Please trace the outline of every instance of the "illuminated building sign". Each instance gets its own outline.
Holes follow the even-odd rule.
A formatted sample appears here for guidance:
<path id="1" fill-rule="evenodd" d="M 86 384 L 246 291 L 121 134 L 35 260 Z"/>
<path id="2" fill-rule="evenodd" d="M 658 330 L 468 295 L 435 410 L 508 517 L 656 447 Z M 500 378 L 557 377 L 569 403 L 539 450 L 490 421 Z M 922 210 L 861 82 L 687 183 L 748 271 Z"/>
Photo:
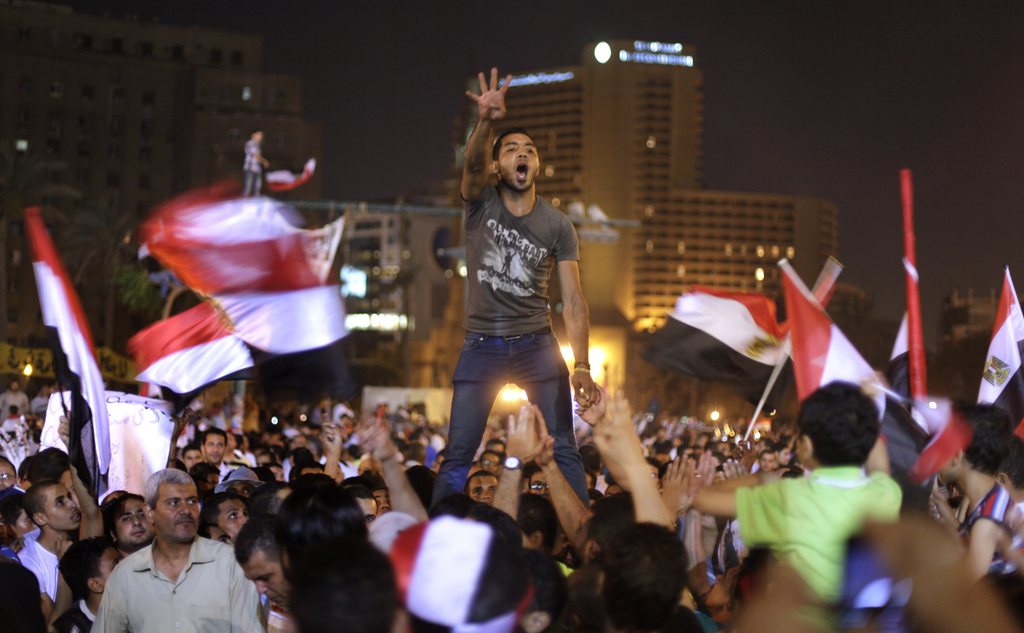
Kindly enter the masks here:
<path id="1" fill-rule="evenodd" d="M 574 72 L 557 72 L 553 73 L 539 72 L 513 76 L 510 83 L 510 87 L 560 83 L 572 80 L 574 77 Z"/>
<path id="2" fill-rule="evenodd" d="M 348 330 L 356 330 L 393 331 L 409 329 L 409 320 L 408 316 L 404 314 L 384 313 L 354 313 L 346 315 L 345 320 L 345 325 Z"/>
<path id="3" fill-rule="evenodd" d="M 619 60 L 623 62 L 692 67 L 695 63 L 692 55 L 682 55 L 683 45 L 679 43 L 650 42 L 637 40 L 634 44 L 634 51 L 619 50 Z"/>

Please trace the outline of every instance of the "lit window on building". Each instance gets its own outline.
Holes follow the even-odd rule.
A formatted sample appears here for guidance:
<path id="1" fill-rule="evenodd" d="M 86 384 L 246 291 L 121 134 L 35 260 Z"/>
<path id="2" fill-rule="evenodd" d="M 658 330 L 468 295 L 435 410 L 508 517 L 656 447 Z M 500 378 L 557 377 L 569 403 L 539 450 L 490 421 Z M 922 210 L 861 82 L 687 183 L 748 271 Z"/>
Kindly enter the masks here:
<path id="1" fill-rule="evenodd" d="M 553 206 L 558 207 L 560 207 L 561 202 L 559 198 L 555 197 L 556 198 L 552 198 L 551 202 Z"/>
<path id="2" fill-rule="evenodd" d="M 554 166 L 550 165 L 547 165 L 544 172 L 546 177 L 553 177 L 555 174 L 555 170 Z"/>
<path id="3" fill-rule="evenodd" d="M 686 250 L 686 246 L 685 241 L 679 241 L 677 245 L 677 252 L 680 254 L 685 254 Z"/>
<path id="4" fill-rule="evenodd" d="M 731 256 L 733 252 L 733 249 L 731 244 L 726 244 L 724 247 L 724 252 L 726 256 Z"/>
<path id="5" fill-rule="evenodd" d="M 684 278 L 686 273 L 686 269 L 685 265 L 679 265 L 678 264 L 676 273 L 679 278 Z"/>
<path id="6" fill-rule="evenodd" d="M 760 282 L 765 279 L 765 270 L 761 267 L 756 267 L 754 274 L 756 281 Z"/>
<path id="7" fill-rule="evenodd" d="M 774 244 L 771 248 L 771 254 L 773 258 L 777 258 L 780 254 L 780 250 L 779 246 L 775 245 Z"/>
<path id="8" fill-rule="evenodd" d="M 763 246 L 757 244 L 756 249 L 756 253 L 757 257 L 762 258 L 765 256 L 765 250 Z"/>
<path id="9" fill-rule="evenodd" d="M 645 145 L 648 149 L 653 149 L 657 146 L 656 138 L 652 135 L 651 135 L 646 138 Z"/>
<path id="10" fill-rule="evenodd" d="M 63 97 L 64 91 L 64 82 L 55 82 L 50 83 L 50 96 L 54 98 L 59 98 Z"/>
<path id="11" fill-rule="evenodd" d="M 15 142 L 15 150 L 18 152 L 27 152 L 29 147 L 29 143 L 27 139 L 17 139 Z"/>
<path id="12" fill-rule="evenodd" d="M 790 259 L 796 258 L 795 257 L 795 249 L 793 246 L 789 246 L 786 250 L 786 257 Z"/>
<path id="13" fill-rule="evenodd" d="M 654 244 L 653 240 L 647 240 L 645 245 L 645 249 L 647 253 L 653 253 L 654 251 Z"/>
<path id="14" fill-rule="evenodd" d="M 649 218 L 654 216 L 655 210 L 655 209 L 653 205 L 647 205 L 644 209 L 644 215 Z"/>

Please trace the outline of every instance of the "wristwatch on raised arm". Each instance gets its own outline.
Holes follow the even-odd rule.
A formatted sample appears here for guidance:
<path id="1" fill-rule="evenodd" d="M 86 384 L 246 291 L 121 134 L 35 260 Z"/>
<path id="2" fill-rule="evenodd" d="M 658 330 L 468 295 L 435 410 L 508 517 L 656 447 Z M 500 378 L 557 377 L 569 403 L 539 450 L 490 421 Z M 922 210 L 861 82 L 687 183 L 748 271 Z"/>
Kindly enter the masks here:
<path id="1" fill-rule="evenodd" d="M 504 468 L 507 470 L 517 470 L 522 468 L 522 461 L 518 457 L 512 456 L 507 456 L 504 461 Z"/>

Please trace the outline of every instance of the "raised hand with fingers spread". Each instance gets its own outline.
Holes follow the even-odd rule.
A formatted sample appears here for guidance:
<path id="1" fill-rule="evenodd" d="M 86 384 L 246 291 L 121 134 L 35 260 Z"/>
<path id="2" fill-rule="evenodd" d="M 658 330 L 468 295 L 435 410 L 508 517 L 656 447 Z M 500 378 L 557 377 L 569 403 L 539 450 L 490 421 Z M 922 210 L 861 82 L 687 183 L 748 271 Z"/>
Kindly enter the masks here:
<path id="1" fill-rule="evenodd" d="M 488 82 L 483 72 L 478 73 L 480 95 L 468 90 L 465 94 L 478 105 L 479 120 L 494 121 L 503 119 L 507 112 L 505 98 L 512 79 L 511 75 L 506 76 L 503 82 L 499 85 L 497 68 L 490 68 L 490 81 Z"/>

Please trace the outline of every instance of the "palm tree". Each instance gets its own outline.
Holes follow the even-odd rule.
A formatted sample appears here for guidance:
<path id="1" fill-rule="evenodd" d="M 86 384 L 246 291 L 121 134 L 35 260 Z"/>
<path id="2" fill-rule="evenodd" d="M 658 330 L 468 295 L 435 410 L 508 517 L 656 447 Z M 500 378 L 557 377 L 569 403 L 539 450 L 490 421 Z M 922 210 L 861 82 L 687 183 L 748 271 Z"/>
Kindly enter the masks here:
<path id="1" fill-rule="evenodd" d="M 80 288 L 85 279 L 100 280 L 100 284 L 90 283 L 88 287 L 95 288 L 102 284 L 104 316 L 103 345 L 113 348 L 118 294 L 118 274 L 125 262 L 132 258 L 135 250 L 132 239 L 136 222 L 135 217 L 121 211 L 107 201 L 88 202 L 75 212 L 66 225 L 67 239 L 63 240 L 65 247 L 64 253 L 70 269 L 74 271 L 72 279 L 75 286 Z"/>
<path id="2" fill-rule="evenodd" d="M 0 341 L 7 342 L 9 256 L 8 252 L 9 228 L 11 222 L 21 220 L 25 206 L 42 205 L 46 200 L 67 199 L 77 199 L 81 196 L 76 188 L 47 181 L 47 175 L 66 169 L 65 163 L 46 158 L 38 152 L 22 152 L 14 150 L 14 144 L 9 141 L 0 140 Z"/>

